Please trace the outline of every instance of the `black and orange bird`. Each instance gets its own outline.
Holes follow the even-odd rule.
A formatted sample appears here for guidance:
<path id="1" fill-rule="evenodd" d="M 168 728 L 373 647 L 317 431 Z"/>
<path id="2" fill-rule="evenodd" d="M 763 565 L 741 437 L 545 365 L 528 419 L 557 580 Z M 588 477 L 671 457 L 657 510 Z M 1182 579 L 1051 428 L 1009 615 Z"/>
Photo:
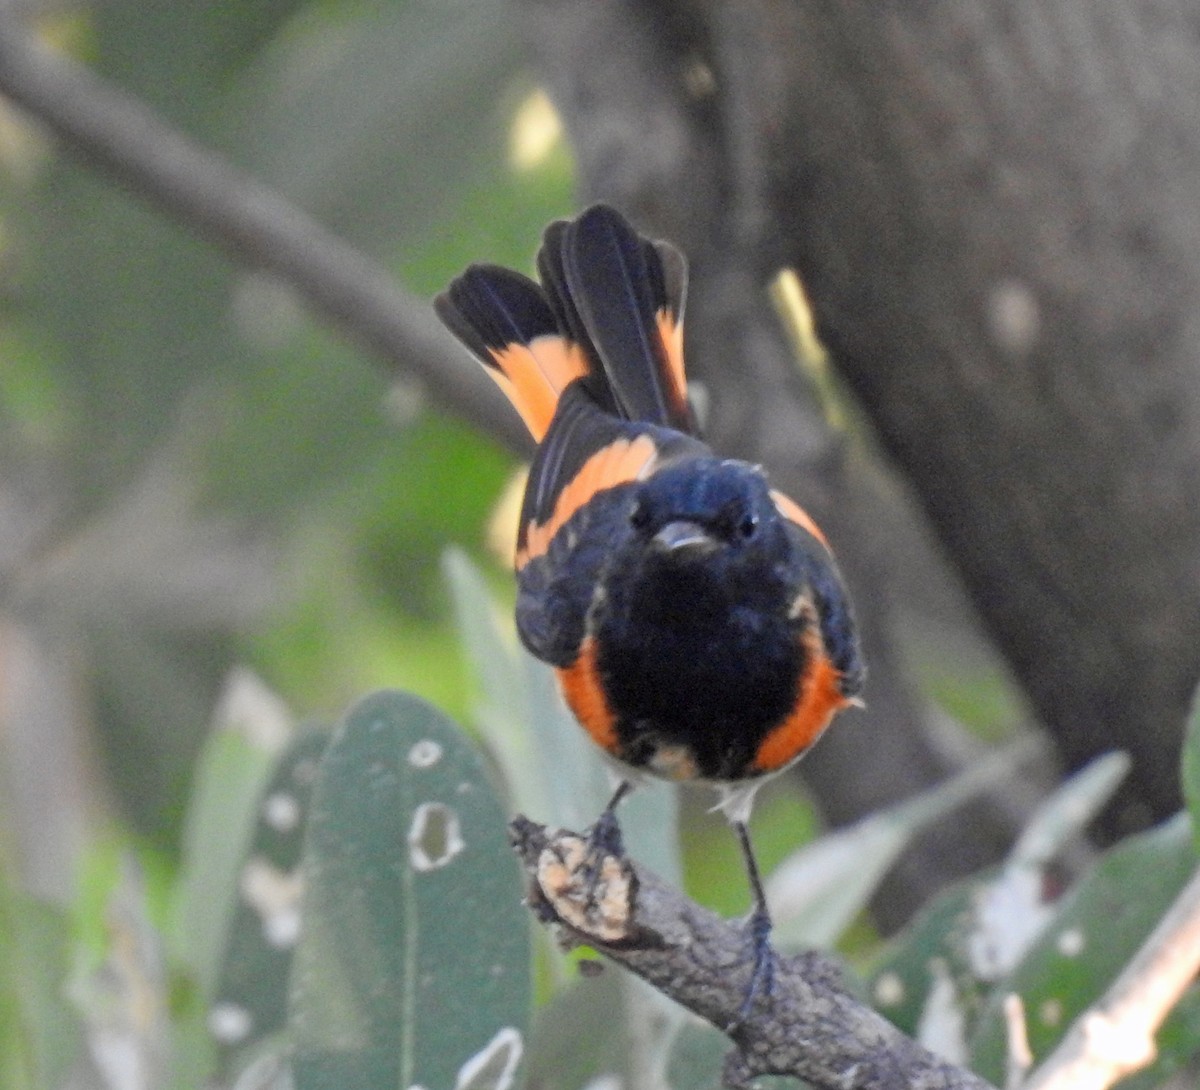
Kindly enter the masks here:
<path id="1" fill-rule="evenodd" d="M 516 551 L 517 631 L 528 650 L 554 668 L 568 706 L 595 743 L 616 763 L 623 780 L 589 835 L 593 850 L 621 849 L 615 807 L 642 774 L 714 786 L 744 855 L 755 903 L 748 921 L 753 963 L 742 1016 L 771 985 L 770 917 L 747 828 L 754 795 L 765 779 L 789 767 L 809 749 L 839 710 L 858 701 L 864 674 L 849 598 L 824 535 L 799 505 L 771 487 L 761 467 L 717 456 L 699 437 L 687 394 L 683 350 L 686 262 L 672 245 L 640 236 L 619 212 L 603 204 L 548 227 L 536 261 L 541 284 L 509 269 L 473 264 L 435 302 L 437 313 L 501 387 L 538 444 L 521 509 Z"/>

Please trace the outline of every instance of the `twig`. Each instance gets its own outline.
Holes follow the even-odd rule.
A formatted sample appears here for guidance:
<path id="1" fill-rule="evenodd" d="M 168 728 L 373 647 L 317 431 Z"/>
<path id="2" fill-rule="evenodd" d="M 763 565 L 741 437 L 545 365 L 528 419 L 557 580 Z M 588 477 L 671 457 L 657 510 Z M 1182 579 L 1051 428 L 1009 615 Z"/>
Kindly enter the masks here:
<path id="1" fill-rule="evenodd" d="M 1132 961 L 1128 964 L 1102 999 L 1078 1018 L 1058 1048 L 1024 1086 L 1023 1090 L 1102 1090 L 1151 1062 L 1156 1054 L 1154 1036 L 1161 1023 L 1200 970 L 1200 872 L 1196 873 Z"/>
<path id="2" fill-rule="evenodd" d="M 0 10 L 0 91 L 61 140 L 68 151 L 81 156 L 245 264 L 269 272 L 292 287 L 323 318 L 356 343 L 390 363 L 398 371 L 419 380 L 434 401 L 516 449 L 525 446 L 515 417 L 498 409 L 499 398 L 441 328 L 427 302 L 401 289 L 386 271 L 272 189 L 243 174 L 215 154 L 189 140 L 143 104 L 96 77 L 84 67 L 43 46 L 21 30 L 13 16 Z"/>
<path id="3" fill-rule="evenodd" d="M 586 868 L 584 840 L 572 833 L 549 834 L 545 828 L 519 816 L 510 827 L 511 839 L 530 877 L 530 906 L 544 923 L 558 925 L 571 940 L 591 946 L 728 1034 L 736 1047 L 726 1064 L 726 1082 L 737 1087 L 762 1074 L 793 1075 L 822 1090 L 992 1090 L 986 1081 L 935 1056 L 844 990 L 836 966 L 820 953 L 777 958 L 771 994 L 758 1002 L 752 1017 L 737 1021 L 750 971 L 747 936 L 738 925 L 705 910 L 628 859 L 605 858 L 598 872 Z"/>
<path id="4" fill-rule="evenodd" d="M 1017 993 L 1011 993 L 1004 997 L 1003 1012 L 1007 1029 L 1007 1056 L 1005 1089 L 1010 1090 L 1020 1090 L 1034 1061 L 1028 1038 L 1025 1007 L 1022 999 Z"/>

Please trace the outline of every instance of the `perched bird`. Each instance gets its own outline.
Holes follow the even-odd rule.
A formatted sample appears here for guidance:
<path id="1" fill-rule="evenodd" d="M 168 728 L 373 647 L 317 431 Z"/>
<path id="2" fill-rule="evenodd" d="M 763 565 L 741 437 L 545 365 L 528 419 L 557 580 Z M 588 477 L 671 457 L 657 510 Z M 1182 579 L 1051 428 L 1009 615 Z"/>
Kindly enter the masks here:
<path id="1" fill-rule="evenodd" d="M 682 337 L 687 264 L 674 246 L 640 236 L 616 209 L 600 204 L 546 229 L 537 260 L 540 284 L 510 269 L 472 264 L 435 302 L 437 314 L 494 377 L 538 443 L 524 498 L 516 547 L 517 631 L 528 650 L 555 668 L 566 702 L 591 739 L 614 760 L 625 778 L 589 835 L 593 849 L 620 848 L 615 808 L 641 774 L 714 786 L 743 853 L 755 901 L 749 920 L 753 966 L 741 1015 L 771 986 L 770 917 L 747 829 L 754 794 L 766 778 L 790 766 L 816 741 L 837 711 L 857 701 L 864 675 L 849 599 L 823 533 L 798 505 L 770 487 L 761 467 L 716 456 L 700 439 L 687 396 Z"/>

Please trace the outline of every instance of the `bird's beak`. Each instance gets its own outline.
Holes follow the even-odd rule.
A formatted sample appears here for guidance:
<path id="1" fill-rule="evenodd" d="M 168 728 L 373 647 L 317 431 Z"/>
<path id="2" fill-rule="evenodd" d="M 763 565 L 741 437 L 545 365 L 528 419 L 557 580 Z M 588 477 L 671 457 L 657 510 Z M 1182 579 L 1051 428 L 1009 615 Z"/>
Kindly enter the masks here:
<path id="1" fill-rule="evenodd" d="M 720 543 L 710 532 L 697 522 L 681 519 L 667 523 L 651 539 L 652 545 L 663 552 L 675 554 L 685 551 L 691 553 L 704 554 L 717 549 Z"/>

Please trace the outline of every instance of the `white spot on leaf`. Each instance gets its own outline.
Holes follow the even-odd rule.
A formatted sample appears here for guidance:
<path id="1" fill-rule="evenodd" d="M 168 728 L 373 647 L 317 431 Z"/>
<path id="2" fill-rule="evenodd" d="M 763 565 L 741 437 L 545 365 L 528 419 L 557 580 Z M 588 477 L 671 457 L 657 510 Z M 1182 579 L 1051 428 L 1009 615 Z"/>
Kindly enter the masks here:
<path id="1" fill-rule="evenodd" d="M 303 884 L 299 869 L 289 873 L 276 868 L 267 860 L 261 857 L 251 857 L 243 867 L 239 883 L 242 896 L 260 917 L 265 941 L 273 947 L 284 949 L 293 946 L 299 937 L 301 926 L 300 904 Z"/>
<path id="2" fill-rule="evenodd" d="M 512 1027 L 503 1027 L 485 1047 L 465 1062 L 459 1070 L 455 1084 L 455 1090 L 507 1090 L 513 1083 L 517 1067 L 523 1052 L 523 1042 L 520 1032 Z"/>
<path id="3" fill-rule="evenodd" d="M 906 993 L 904 982 L 896 972 L 887 972 L 880 975 L 875 982 L 873 990 L 875 1003 L 882 1007 L 894 1006 L 904 1001 Z"/>
<path id="4" fill-rule="evenodd" d="M 226 1046 L 238 1044 L 248 1036 L 253 1028 L 253 1016 L 244 1006 L 230 1002 L 218 1002 L 211 1007 L 207 1019 L 207 1026 L 212 1037 L 219 1043 Z"/>
<path id="5" fill-rule="evenodd" d="M 999 878 L 977 893 L 972 904 L 973 926 L 966 943 L 972 972 L 983 981 L 999 980 L 1014 968 L 1041 932 L 1052 915 L 1052 909 L 1044 902 L 1042 873 L 1039 868 L 1028 866 L 1013 866 L 1005 869 Z"/>
<path id="6" fill-rule="evenodd" d="M 437 764 L 443 755 L 443 749 L 441 745 L 432 739 L 422 739 L 413 745 L 408 754 L 408 763 L 413 767 L 419 769 L 427 769 Z"/>
<path id="7" fill-rule="evenodd" d="M 268 796 L 263 805 L 263 818 L 267 825 L 277 832 L 291 832 L 298 826 L 301 816 L 301 807 L 299 801 L 294 795 L 280 791 Z"/>
<path id="8" fill-rule="evenodd" d="M 917 1039 L 928 1048 L 954 1063 L 964 1064 L 968 1056 L 965 1033 L 966 1023 L 964 1004 L 945 961 L 937 957 L 929 964 L 933 982 L 919 1020 L 917 1030 Z"/>
<path id="9" fill-rule="evenodd" d="M 1069 958 L 1076 957 L 1081 954 L 1086 944 L 1083 931 L 1079 928 L 1067 928 L 1057 938 L 1056 944 L 1058 952 L 1063 956 Z"/>
<path id="10" fill-rule="evenodd" d="M 442 803 L 432 802 L 422 804 L 416 808 L 407 838 L 410 851 L 410 862 L 416 871 L 430 871 L 446 865 L 465 848 L 459 818 L 456 811 Z"/>
<path id="11" fill-rule="evenodd" d="M 1039 1008 L 1039 1018 L 1043 1025 L 1050 1027 L 1056 1027 L 1063 1022 L 1063 1002 L 1055 997 L 1044 1001 Z"/>

